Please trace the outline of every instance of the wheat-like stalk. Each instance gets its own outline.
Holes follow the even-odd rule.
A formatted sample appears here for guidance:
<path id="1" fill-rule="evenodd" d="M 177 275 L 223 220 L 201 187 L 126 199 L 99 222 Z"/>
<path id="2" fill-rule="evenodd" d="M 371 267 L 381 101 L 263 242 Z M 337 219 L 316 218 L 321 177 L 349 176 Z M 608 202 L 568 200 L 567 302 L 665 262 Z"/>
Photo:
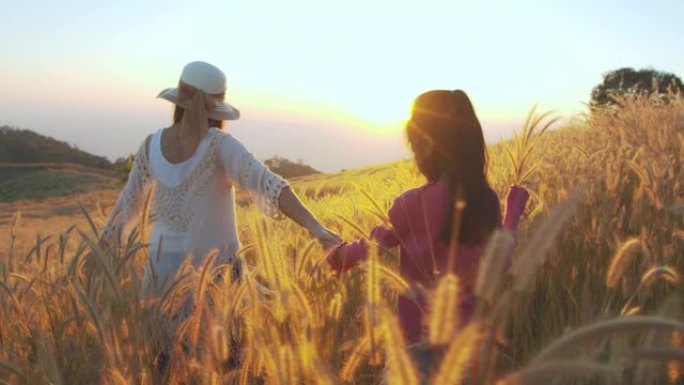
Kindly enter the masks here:
<path id="1" fill-rule="evenodd" d="M 58 385 L 63 384 L 62 375 L 58 366 L 57 361 L 47 343 L 43 332 L 39 330 L 32 330 L 32 336 L 34 349 L 36 353 L 38 364 L 43 370 L 48 381 L 52 384 Z"/>
<path id="2" fill-rule="evenodd" d="M 671 345 L 676 352 L 679 358 L 671 359 L 667 362 L 668 376 L 670 381 L 674 383 L 684 376 L 684 372 L 683 368 L 684 364 L 684 352 L 683 333 L 679 331 L 672 331 Z"/>
<path id="3" fill-rule="evenodd" d="M 14 263 L 14 251 L 16 236 L 17 229 L 19 224 L 21 220 L 21 211 L 18 211 L 13 214 L 12 222 L 9 233 L 8 258 L 6 266 L 3 262 L 3 272 L 4 280 L 7 281 L 7 275 L 15 270 Z"/>
<path id="4" fill-rule="evenodd" d="M 512 140 L 504 145 L 504 151 L 507 156 L 512 169 L 511 176 L 511 183 L 521 185 L 539 166 L 539 160 L 533 158 L 533 151 L 547 130 L 557 122 L 559 118 L 553 117 L 554 111 L 548 111 L 541 114 L 536 114 L 536 104 L 528 114 L 521 133 L 515 132 Z M 549 120 L 544 123 L 545 118 Z"/>
<path id="5" fill-rule="evenodd" d="M 610 288 L 615 287 L 622 277 L 627 265 L 638 252 L 642 250 L 641 240 L 637 238 L 631 238 L 623 243 L 611 260 L 606 277 L 606 286 Z"/>
<path id="6" fill-rule="evenodd" d="M 482 325 L 476 322 L 472 322 L 462 330 L 459 333 L 450 345 L 436 372 L 432 383 L 436 385 L 449 385 L 460 384 L 463 382 L 466 371 L 473 357 L 473 353 L 481 339 Z"/>
<path id="7" fill-rule="evenodd" d="M 684 362 L 684 348 L 680 347 L 657 347 L 635 348 L 621 354 L 621 356 L 632 359 L 648 359 L 661 361 Z"/>
<path id="8" fill-rule="evenodd" d="M 446 344 L 451 340 L 454 333 L 459 324 L 458 304 L 459 294 L 459 281 L 456 275 L 452 274 L 447 274 L 440 279 L 434 292 L 432 301 L 428 323 L 428 338 L 430 343 L 436 345 Z"/>
<path id="9" fill-rule="evenodd" d="M 679 284 L 680 280 L 680 276 L 675 269 L 669 266 L 657 266 L 650 269 L 645 273 L 642 276 L 640 283 L 645 288 L 650 286 L 654 282 L 658 279 L 661 278 L 670 283 L 675 285 Z"/>
<path id="10" fill-rule="evenodd" d="M 514 279 L 514 284 L 513 289 L 518 292 L 522 292 L 532 283 L 532 279 L 534 275 L 543 262 L 546 251 L 550 248 L 553 241 L 564 225 L 574 213 L 579 201 L 583 194 L 581 189 L 576 189 L 562 202 L 557 205 L 551 212 L 547 218 L 533 236 L 531 240 L 520 255 L 513 261 L 512 272 Z"/>
<path id="11" fill-rule="evenodd" d="M 419 385 L 419 377 L 417 369 L 407 353 L 403 335 L 393 314 L 386 308 L 381 311 L 382 317 L 381 331 L 385 349 L 387 368 L 387 380 L 389 384 L 406 385 Z"/>
<path id="12" fill-rule="evenodd" d="M 376 264 L 375 268 L 379 279 L 383 281 L 388 283 L 390 287 L 394 288 L 396 290 L 400 293 L 405 293 L 410 294 L 410 286 L 408 282 L 402 277 L 397 273 L 393 271 L 387 267 L 380 264 Z M 369 265 L 367 264 L 361 267 L 364 270 L 369 271 Z"/>
<path id="13" fill-rule="evenodd" d="M 354 348 L 347 358 L 342 368 L 341 377 L 344 381 L 349 382 L 353 380 L 355 373 L 364 358 L 370 353 L 370 349 L 371 345 L 369 336 L 367 335 L 363 337 L 356 343 Z"/>
<path id="14" fill-rule="evenodd" d="M 490 303 L 494 303 L 494 298 L 502 284 L 502 280 L 507 259 L 515 245 L 515 237 L 511 232 L 504 230 L 495 230 L 488 243 L 485 252 L 483 262 L 479 269 L 474 292 L 477 297 Z"/>
<path id="15" fill-rule="evenodd" d="M 498 381 L 495 385 L 534 385 L 549 384 L 551 380 L 561 377 L 567 381 L 573 380 L 579 378 L 592 378 L 598 376 L 610 378 L 617 378 L 619 371 L 616 366 L 581 361 L 577 362 L 569 361 L 551 361 L 538 364 L 511 374 Z"/>
<path id="16" fill-rule="evenodd" d="M 684 331 L 684 323 L 677 321 L 651 316 L 630 316 L 632 317 L 618 318 L 592 324 L 581 328 L 567 334 L 558 339 L 545 348 L 534 358 L 533 363 L 537 363 L 555 358 L 567 352 L 573 347 L 583 343 L 592 342 L 611 335 L 619 333 L 645 331 L 657 329 L 664 330 L 677 330 Z"/>

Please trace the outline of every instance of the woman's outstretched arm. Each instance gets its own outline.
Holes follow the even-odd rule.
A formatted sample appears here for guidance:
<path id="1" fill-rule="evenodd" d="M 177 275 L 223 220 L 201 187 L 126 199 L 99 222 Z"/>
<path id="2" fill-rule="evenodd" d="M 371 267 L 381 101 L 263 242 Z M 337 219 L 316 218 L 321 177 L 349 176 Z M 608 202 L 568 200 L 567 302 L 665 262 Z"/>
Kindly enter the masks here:
<path id="1" fill-rule="evenodd" d="M 396 213 L 401 209 L 402 205 L 396 203 L 399 201 L 396 198 L 388 213 L 390 223 L 377 225 L 370 232 L 368 239 L 362 238 L 355 241 L 343 244 L 329 251 L 327 257 L 327 262 L 334 271 L 341 272 L 347 271 L 365 260 L 368 256 L 371 246 L 370 241 L 388 249 L 398 246 L 400 242 L 394 227 L 398 221 Z"/>
<path id="2" fill-rule="evenodd" d="M 324 227 L 320 223 L 310 211 L 303 205 L 289 185 L 281 190 L 278 200 L 279 209 L 285 215 L 301 226 L 307 229 L 311 235 L 319 240 L 326 249 L 340 244 L 342 241 L 338 235 Z"/>
<path id="3" fill-rule="evenodd" d="M 265 214 L 274 218 L 280 218 L 284 215 L 308 230 L 310 234 L 319 240 L 326 249 L 341 243 L 340 237 L 320 224 L 313 214 L 303 205 L 292 189 L 288 182 L 278 175 L 273 173 L 262 163 L 256 160 L 252 154 L 236 139 L 230 135 L 226 135 L 223 140 L 219 157 L 224 170 L 231 181 L 239 187 L 243 188 L 252 193 L 258 205 Z"/>
<path id="4" fill-rule="evenodd" d="M 338 272 L 344 272 L 354 267 L 367 258 L 370 248 L 369 240 L 362 238 L 353 242 L 341 244 L 328 252 L 327 261 L 331 268 Z M 371 230 L 370 239 L 379 245 L 386 248 L 392 248 L 399 245 L 399 241 L 392 230 L 383 225 L 379 225 Z"/>

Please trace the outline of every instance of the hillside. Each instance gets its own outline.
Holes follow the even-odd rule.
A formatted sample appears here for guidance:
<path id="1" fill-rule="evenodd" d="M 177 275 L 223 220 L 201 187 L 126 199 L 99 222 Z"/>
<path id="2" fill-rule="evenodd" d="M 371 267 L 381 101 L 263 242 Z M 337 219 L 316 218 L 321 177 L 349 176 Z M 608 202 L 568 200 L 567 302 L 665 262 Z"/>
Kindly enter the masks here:
<path id="1" fill-rule="evenodd" d="M 22 164 L 2 163 L 0 167 L 0 202 L 12 202 L 20 200 L 41 200 L 56 197 L 63 197 L 95 190 L 116 188 L 120 183 L 113 171 L 87 167 L 75 164 L 59 163 L 44 163 Z"/>
<path id="2" fill-rule="evenodd" d="M 21 200 L 41 200 L 58 197 L 64 197 L 105 188 L 116 188 L 119 184 L 111 162 L 105 158 L 91 154 L 73 147 L 65 142 L 24 129 L 18 129 L 2 125 L 0 129 L 0 202 L 13 202 Z"/>
<path id="3" fill-rule="evenodd" d="M 0 163 L 72 163 L 94 168 L 107 169 L 113 169 L 112 163 L 104 157 L 93 155 L 73 147 L 67 143 L 47 136 L 41 135 L 30 130 L 14 128 L 7 126 L 0 126 Z"/>

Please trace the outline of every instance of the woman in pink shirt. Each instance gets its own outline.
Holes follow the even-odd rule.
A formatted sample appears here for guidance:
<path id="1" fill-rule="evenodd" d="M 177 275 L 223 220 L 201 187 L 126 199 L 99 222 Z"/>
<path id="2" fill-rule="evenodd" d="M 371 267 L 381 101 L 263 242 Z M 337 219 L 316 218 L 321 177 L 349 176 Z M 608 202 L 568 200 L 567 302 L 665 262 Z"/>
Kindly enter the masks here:
<path id="1" fill-rule="evenodd" d="M 474 285 L 484 246 L 494 229 L 503 227 L 515 231 L 529 195 L 521 187 L 513 186 L 509 192 L 505 218 L 502 223 L 499 198 L 487 182 L 487 153 L 481 127 L 470 100 L 463 91 L 434 90 L 419 95 L 414 102 L 411 117 L 406 126 L 406 133 L 418 168 L 428 181 L 425 185 L 406 191 L 396 198 L 388 213 L 391 229 L 379 224 L 371 231 L 370 238 L 385 248 L 400 247 L 400 273 L 410 284 L 432 290 L 439 279 L 447 272 L 454 217 L 453 213 L 458 190 L 465 203 L 458 228 L 456 257 L 453 263 L 453 271 L 459 278 L 459 301 L 458 318 L 462 326 L 470 320 L 475 309 Z M 418 343 L 423 335 L 423 319 L 428 310 L 427 300 L 421 294 L 415 299 L 401 294 L 398 299 L 399 321 L 408 344 Z M 347 271 L 366 257 L 369 249 L 367 240 L 361 240 L 341 245 L 329 252 L 328 262 L 335 271 Z"/>

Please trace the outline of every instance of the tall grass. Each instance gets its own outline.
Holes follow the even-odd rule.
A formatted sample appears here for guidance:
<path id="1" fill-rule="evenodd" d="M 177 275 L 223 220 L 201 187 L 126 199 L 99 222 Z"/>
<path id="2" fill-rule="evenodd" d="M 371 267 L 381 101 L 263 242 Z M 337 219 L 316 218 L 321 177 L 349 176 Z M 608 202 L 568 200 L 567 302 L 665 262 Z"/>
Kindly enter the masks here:
<path id="1" fill-rule="evenodd" d="M 452 310 L 459 277 L 446 275 L 430 295 L 433 305 L 427 320 L 426 339 L 416 346 L 407 346 L 397 324 L 395 296 L 415 290 L 397 273 L 398 251 L 373 247 L 369 262 L 343 275 L 332 274 L 324 261 L 324 251 L 293 223 L 267 221 L 251 205 L 239 208 L 240 236 L 245 246 L 241 253 L 248 267 L 241 282 L 230 281 L 230 266 L 214 266 L 210 257 L 197 270 L 187 263 L 160 297 L 141 297 L 143 267 L 148 254 L 139 230 L 118 247 L 100 249 L 95 240 L 102 217 L 87 218 L 91 228 L 69 228 L 48 238 L 41 237 L 27 250 L 17 248 L 12 236 L 4 247 L 9 257 L 0 261 L 0 383 L 19 384 L 391 384 L 537 384 L 558 383 L 593 384 L 674 384 L 682 380 L 682 302 L 684 171 L 684 100 L 674 96 L 669 104 L 644 95 L 621 99 L 622 108 L 595 109 L 587 115 L 582 125 L 547 131 L 554 119 L 531 112 L 523 133 L 512 143 L 490 147 L 492 184 L 502 197 L 511 181 L 522 183 L 535 193 L 516 243 L 508 233 L 496 233 L 485 253 L 475 290 L 480 298 L 476 318 L 462 331 L 456 328 Z M 351 240 L 387 219 L 384 214 L 396 195 L 423 182 L 408 161 L 296 182 L 295 189 L 326 224 Z M 506 273 L 498 262 L 514 251 L 513 268 Z M 84 265 L 87 256 L 96 263 Z M 22 226 L 18 216 L 13 227 Z"/>

